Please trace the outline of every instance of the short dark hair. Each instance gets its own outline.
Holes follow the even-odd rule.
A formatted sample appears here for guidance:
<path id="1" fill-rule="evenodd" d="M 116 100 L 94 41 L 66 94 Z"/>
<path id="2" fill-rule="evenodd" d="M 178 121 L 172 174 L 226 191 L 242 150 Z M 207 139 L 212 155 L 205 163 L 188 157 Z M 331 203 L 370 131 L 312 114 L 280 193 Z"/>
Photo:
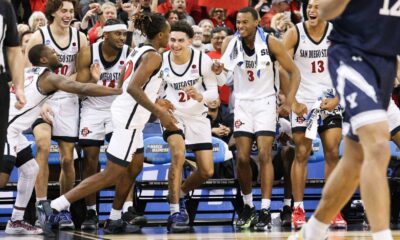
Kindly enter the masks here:
<path id="1" fill-rule="evenodd" d="M 171 10 L 167 11 L 164 15 L 164 16 L 167 20 L 169 18 L 171 14 L 176 14 L 178 17 L 179 19 L 179 13 L 175 10 Z"/>
<path id="2" fill-rule="evenodd" d="M 124 23 L 117 19 L 110 19 L 106 20 L 106 21 L 103 26 L 106 26 L 120 24 L 124 24 Z"/>
<path id="3" fill-rule="evenodd" d="M 64 1 L 73 3 L 75 13 L 77 10 L 76 0 L 48 0 L 46 4 L 45 13 L 47 20 L 51 23 L 54 21 L 54 17 L 51 15 L 54 13 L 63 6 L 63 3 Z"/>
<path id="4" fill-rule="evenodd" d="M 241 9 L 237 12 L 240 13 L 250 13 L 254 19 L 254 20 L 258 20 L 259 19 L 259 15 L 257 11 L 252 7 L 246 7 Z"/>
<path id="5" fill-rule="evenodd" d="M 162 32 L 164 28 L 167 24 L 166 19 L 161 14 L 155 13 L 141 13 L 137 15 L 135 15 L 134 26 L 135 28 L 140 30 L 141 32 L 145 34 L 148 39 L 152 40 L 158 33 Z"/>
<path id="6" fill-rule="evenodd" d="M 173 32 L 173 31 L 186 33 L 189 38 L 193 38 L 194 34 L 194 32 L 192 26 L 185 20 L 179 20 L 171 25 L 171 32 Z"/>
<path id="7" fill-rule="evenodd" d="M 214 28 L 211 32 L 211 38 L 213 38 L 214 34 L 217 33 L 221 32 L 223 31 L 227 33 L 227 35 L 230 35 L 227 27 L 218 27 Z"/>
<path id="8" fill-rule="evenodd" d="M 30 30 L 26 30 L 28 31 L 23 32 L 20 37 L 20 45 L 22 45 L 22 39 L 23 39 L 25 35 L 31 34 L 35 33 L 34 32 Z"/>
<path id="9" fill-rule="evenodd" d="M 29 50 L 28 56 L 29 60 L 32 64 L 33 66 L 37 66 L 40 65 L 40 58 L 44 56 L 45 51 L 47 47 L 45 44 L 38 44 L 34 46 Z"/>

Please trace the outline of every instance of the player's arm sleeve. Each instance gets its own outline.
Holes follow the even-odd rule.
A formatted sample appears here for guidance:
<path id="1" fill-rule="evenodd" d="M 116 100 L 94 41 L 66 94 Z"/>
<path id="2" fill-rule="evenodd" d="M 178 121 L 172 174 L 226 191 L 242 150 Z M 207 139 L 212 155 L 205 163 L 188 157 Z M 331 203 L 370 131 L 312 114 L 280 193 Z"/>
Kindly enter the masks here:
<path id="1" fill-rule="evenodd" d="M 5 37 L 4 42 L 4 46 L 9 47 L 14 47 L 19 46 L 19 41 L 17 27 L 16 22 L 17 24 L 17 22 L 14 10 L 12 7 L 10 2 L 6 1 L 4 1 L 2 5 L 5 6 L 4 12 L 6 13 L 4 21 L 5 21 L 7 28 Z"/>
<path id="2" fill-rule="evenodd" d="M 211 69 L 212 65 L 213 65 L 212 61 L 210 57 L 204 54 L 203 58 L 202 63 L 201 61 L 203 72 L 203 82 L 205 91 L 201 93 L 203 97 L 203 102 L 206 102 L 214 100 L 218 98 L 219 97 L 218 93 L 217 82 L 217 78 L 215 74 Z"/>

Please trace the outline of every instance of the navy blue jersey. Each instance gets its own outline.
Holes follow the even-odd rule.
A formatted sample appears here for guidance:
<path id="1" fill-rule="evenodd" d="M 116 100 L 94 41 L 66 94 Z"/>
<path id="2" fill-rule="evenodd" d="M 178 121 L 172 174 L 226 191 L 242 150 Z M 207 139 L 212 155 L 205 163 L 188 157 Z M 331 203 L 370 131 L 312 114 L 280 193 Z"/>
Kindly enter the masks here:
<path id="1" fill-rule="evenodd" d="M 373 54 L 385 56 L 394 56 L 400 53 L 400 0 L 375 0 L 371 1 L 359 0 L 351 0 L 344 12 L 332 22 L 334 27 L 329 37 L 330 41 L 343 43 L 366 52 Z"/>

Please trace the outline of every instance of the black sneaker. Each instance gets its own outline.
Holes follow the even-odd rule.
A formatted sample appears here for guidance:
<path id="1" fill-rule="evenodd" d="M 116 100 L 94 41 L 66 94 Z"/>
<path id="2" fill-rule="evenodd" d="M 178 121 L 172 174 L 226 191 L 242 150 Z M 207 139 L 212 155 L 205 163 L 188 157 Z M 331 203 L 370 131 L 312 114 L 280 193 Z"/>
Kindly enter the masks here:
<path id="1" fill-rule="evenodd" d="M 134 207 L 129 207 L 127 212 L 123 213 L 122 216 L 122 220 L 132 225 L 137 225 L 142 227 L 143 226 L 147 224 L 147 219 L 142 214 L 138 213 Z"/>
<path id="2" fill-rule="evenodd" d="M 133 225 L 129 224 L 121 219 L 115 220 L 113 220 L 107 219 L 104 225 L 104 233 L 106 234 L 110 234 L 129 233 L 137 233 L 141 231 L 140 227 L 136 225 Z"/>
<path id="3" fill-rule="evenodd" d="M 50 201 L 46 200 L 42 200 L 44 201 L 39 201 L 36 208 L 37 208 L 38 218 L 41 227 L 45 236 L 50 237 L 54 237 L 56 236 L 54 232 L 52 230 L 53 226 L 58 226 L 60 219 L 60 215 L 56 210 L 51 208 L 50 205 Z"/>
<path id="4" fill-rule="evenodd" d="M 189 221 L 188 217 L 184 216 L 181 212 L 176 212 L 168 217 L 167 230 L 172 233 L 180 233 L 189 232 L 190 230 Z"/>
<path id="5" fill-rule="evenodd" d="M 62 230 L 74 230 L 75 228 L 70 211 L 64 210 L 60 212 L 59 217 L 60 217 L 59 224 L 59 229 Z"/>
<path id="6" fill-rule="evenodd" d="M 280 212 L 281 226 L 284 227 L 291 227 L 291 220 L 292 210 L 290 206 L 284 205 L 282 211 Z"/>
<path id="7" fill-rule="evenodd" d="M 271 216 L 270 209 L 261 209 L 260 214 L 259 212 L 258 220 L 255 226 L 254 227 L 255 230 L 260 231 L 264 231 L 270 229 L 271 229 Z"/>
<path id="8" fill-rule="evenodd" d="M 256 211 L 255 212 L 255 207 L 251 208 L 250 207 L 250 206 L 246 204 L 243 209 L 241 213 L 240 212 L 239 217 L 236 222 L 236 227 L 243 229 L 245 229 L 250 228 L 250 227 L 255 225 L 257 220 Z"/>
<path id="9" fill-rule="evenodd" d="M 96 210 L 90 209 L 88 210 L 87 210 L 85 219 L 83 222 L 81 226 L 81 230 L 91 231 L 99 229 L 98 228 L 98 222 L 99 222 Z"/>

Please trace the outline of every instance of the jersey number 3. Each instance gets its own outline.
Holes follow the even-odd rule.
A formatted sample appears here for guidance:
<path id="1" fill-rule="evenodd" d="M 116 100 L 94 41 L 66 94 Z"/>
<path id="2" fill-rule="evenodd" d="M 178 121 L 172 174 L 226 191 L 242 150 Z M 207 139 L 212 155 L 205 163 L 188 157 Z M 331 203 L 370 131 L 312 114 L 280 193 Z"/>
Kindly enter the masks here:
<path id="1" fill-rule="evenodd" d="M 247 71 L 248 76 L 248 80 L 252 82 L 252 80 L 253 82 L 255 78 L 254 77 L 254 72 L 250 70 Z"/>
<path id="2" fill-rule="evenodd" d="M 320 73 L 324 72 L 325 68 L 324 67 L 324 61 L 320 60 L 319 61 L 315 61 L 311 63 L 312 65 L 312 73 L 318 73 L 316 72 Z"/>

